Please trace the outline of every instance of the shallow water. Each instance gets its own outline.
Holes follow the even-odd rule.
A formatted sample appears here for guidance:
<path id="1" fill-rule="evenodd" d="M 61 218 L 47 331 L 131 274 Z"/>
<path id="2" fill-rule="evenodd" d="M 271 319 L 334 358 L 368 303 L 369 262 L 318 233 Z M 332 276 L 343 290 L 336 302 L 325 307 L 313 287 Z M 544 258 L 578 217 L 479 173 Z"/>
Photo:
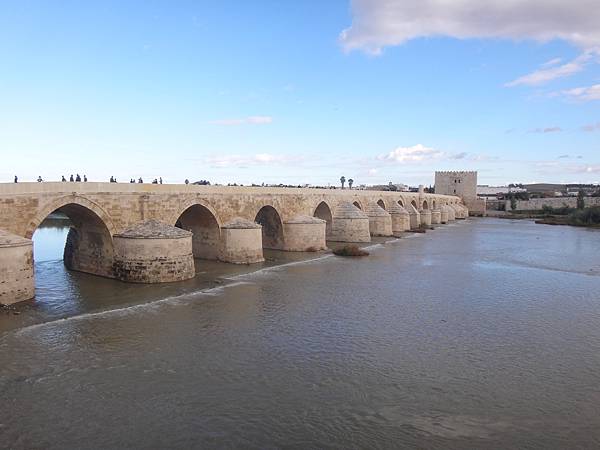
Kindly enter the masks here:
<path id="1" fill-rule="evenodd" d="M 348 259 L 328 256 L 302 263 L 315 255 L 294 256 L 301 262 L 273 268 L 287 256 L 273 254 L 270 266 L 257 272 L 212 263 L 198 264 L 196 280 L 164 286 L 137 286 L 64 271 L 61 261 L 37 263 L 38 298 L 18 316 L 4 316 L 0 343 L 0 446 L 15 448 L 233 447 L 256 448 L 589 448 L 600 446 L 600 231 L 539 225 L 524 221 L 485 219 L 460 222 L 372 248 L 368 258 Z M 224 284 L 214 284 L 216 275 Z"/>

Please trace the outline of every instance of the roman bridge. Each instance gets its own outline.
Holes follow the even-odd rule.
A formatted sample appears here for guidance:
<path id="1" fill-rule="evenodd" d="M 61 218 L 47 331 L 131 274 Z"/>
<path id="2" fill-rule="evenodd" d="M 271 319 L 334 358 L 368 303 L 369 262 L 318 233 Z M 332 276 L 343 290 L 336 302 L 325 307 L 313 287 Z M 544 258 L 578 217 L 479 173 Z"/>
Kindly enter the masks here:
<path id="1" fill-rule="evenodd" d="M 326 248 L 326 240 L 345 242 L 369 242 L 372 236 L 392 236 L 414 228 L 447 222 L 468 216 L 468 211 L 458 197 L 433 194 L 339 189 L 209 186 L 112 183 L 45 182 L 0 184 L 0 303 L 6 304 L 34 297 L 32 237 L 35 231 L 50 214 L 59 212 L 68 216 L 72 224 L 64 251 L 65 266 L 70 269 L 131 282 L 160 282 L 181 280 L 194 276 L 194 258 L 248 264 L 263 261 L 263 248 L 291 251 L 320 251 Z"/>

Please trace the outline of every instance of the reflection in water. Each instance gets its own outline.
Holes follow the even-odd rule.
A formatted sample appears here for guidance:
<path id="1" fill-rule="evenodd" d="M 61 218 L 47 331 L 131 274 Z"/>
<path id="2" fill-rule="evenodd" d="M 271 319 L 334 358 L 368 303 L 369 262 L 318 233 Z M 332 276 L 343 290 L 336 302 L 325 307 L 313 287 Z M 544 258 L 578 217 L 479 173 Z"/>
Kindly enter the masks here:
<path id="1" fill-rule="evenodd" d="M 484 219 L 462 222 L 374 248 L 367 259 L 347 259 L 321 255 L 317 261 L 265 268 L 250 274 L 251 268 L 199 261 L 194 281 L 161 286 L 132 285 L 66 271 L 52 260 L 35 266 L 44 272 L 43 292 L 21 316 L 9 317 L 0 338 L 0 403 L 11 407 L 0 409 L 0 443 L 8 448 L 208 448 L 552 448 L 598 448 L 600 441 L 600 392 L 597 387 L 600 370 L 600 232 L 574 228 L 543 226 L 527 222 Z M 272 260 L 307 257 L 272 252 Z M 23 326 L 59 317 L 68 318 L 44 324 Z M 21 329 L 7 331 L 18 322 Z"/>

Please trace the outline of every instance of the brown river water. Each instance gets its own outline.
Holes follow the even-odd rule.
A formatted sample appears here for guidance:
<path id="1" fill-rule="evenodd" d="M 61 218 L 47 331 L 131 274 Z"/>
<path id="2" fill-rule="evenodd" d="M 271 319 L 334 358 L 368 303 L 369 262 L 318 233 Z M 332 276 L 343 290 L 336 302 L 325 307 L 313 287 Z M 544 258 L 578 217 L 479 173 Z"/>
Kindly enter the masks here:
<path id="1" fill-rule="evenodd" d="M 197 260 L 197 278 L 188 282 L 157 286 L 132 285 L 65 270 L 55 251 L 64 243 L 64 229 L 57 225 L 41 229 L 36 237 L 37 300 L 20 305 L 21 315 L 0 315 L 0 448 L 28 449 L 191 448 L 366 448 L 501 449 L 600 448 L 600 231 L 497 219 L 471 219 L 370 247 L 371 256 L 357 259 L 320 254 L 286 254 L 272 251 L 265 266 L 241 267 Z"/>

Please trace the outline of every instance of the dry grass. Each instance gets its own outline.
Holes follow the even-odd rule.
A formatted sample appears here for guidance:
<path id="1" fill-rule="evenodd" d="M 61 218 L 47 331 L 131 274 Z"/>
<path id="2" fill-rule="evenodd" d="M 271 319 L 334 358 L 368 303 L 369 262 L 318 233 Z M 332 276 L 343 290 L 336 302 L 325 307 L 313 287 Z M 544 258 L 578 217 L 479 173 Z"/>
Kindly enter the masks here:
<path id="1" fill-rule="evenodd" d="M 333 250 L 333 253 L 338 256 L 349 256 L 353 257 L 362 256 L 368 256 L 370 253 L 360 248 L 356 245 L 347 245 L 340 248 Z"/>

